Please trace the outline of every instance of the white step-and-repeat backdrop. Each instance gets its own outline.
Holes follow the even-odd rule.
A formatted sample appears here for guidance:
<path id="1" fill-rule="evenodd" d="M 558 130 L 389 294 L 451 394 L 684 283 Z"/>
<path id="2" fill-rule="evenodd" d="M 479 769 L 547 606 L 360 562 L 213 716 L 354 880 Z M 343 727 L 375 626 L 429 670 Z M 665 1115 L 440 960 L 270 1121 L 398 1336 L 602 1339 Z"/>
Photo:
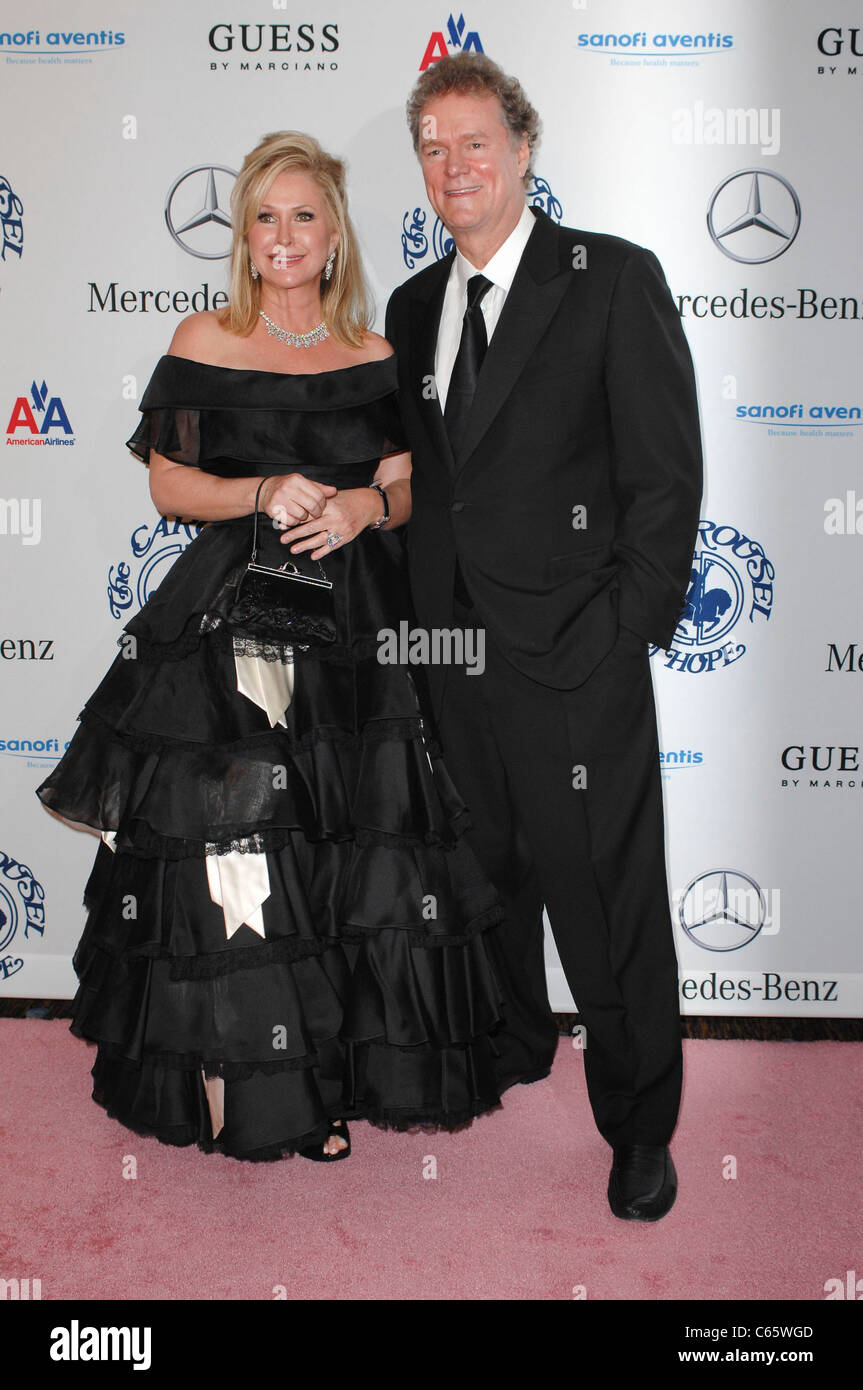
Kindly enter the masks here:
<path id="1" fill-rule="evenodd" d="M 449 249 L 447 236 L 428 206 L 403 116 L 405 98 L 421 67 L 459 49 L 483 51 L 519 77 L 544 120 L 532 199 L 563 224 L 615 233 L 654 249 L 663 264 L 696 360 L 708 477 L 687 613 L 670 650 L 653 653 L 668 822 L 669 871 L 685 1013 L 863 1015 L 860 909 L 863 649 L 860 584 L 863 547 L 861 186 L 858 174 L 863 60 L 863 10 L 857 0 L 565 0 L 476 0 L 450 11 L 446 0 L 147 0 L 3 0 L 0 39 L 0 312 L 2 316 L 0 546 L 2 554 L 0 764 L 0 994 L 62 998 L 75 992 L 70 958 L 83 925 L 82 893 L 97 841 L 54 820 L 33 794 L 72 736 L 77 713 L 115 655 L 117 635 L 194 534 L 194 526 L 159 518 L 149 499 L 146 470 L 123 448 L 137 421 L 137 402 L 181 315 L 223 303 L 229 243 L 228 203 L 234 172 L 264 132 L 306 129 L 349 162 L 351 200 L 381 321 L 390 288 Z M 573 1006 L 550 943 L 548 974 L 554 1007 Z"/>

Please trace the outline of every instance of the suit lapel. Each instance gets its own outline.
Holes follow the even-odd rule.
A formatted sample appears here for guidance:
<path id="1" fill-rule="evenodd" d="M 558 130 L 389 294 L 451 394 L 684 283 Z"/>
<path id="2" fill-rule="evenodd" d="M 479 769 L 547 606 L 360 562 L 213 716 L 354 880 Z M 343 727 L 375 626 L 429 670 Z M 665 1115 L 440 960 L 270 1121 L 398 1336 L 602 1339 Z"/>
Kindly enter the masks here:
<path id="1" fill-rule="evenodd" d="M 460 471 L 475 450 L 513 389 L 519 375 L 530 358 L 553 316 L 570 281 L 571 267 L 562 262 L 559 230 L 544 213 L 535 211 L 536 223 L 525 248 L 481 369 L 476 392 L 456 464 L 456 471 Z"/>
<path id="2" fill-rule="evenodd" d="M 428 277 L 427 293 L 411 302 L 411 340 L 413 347 L 411 357 L 413 377 L 416 386 L 414 395 L 421 418 L 436 454 L 444 460 L 449 471 L 454 472 L 455 464 L 439 401 L 433 389 L 437 336 L 449 272 L 455 255 L 454 251 L 437 263 L 438 275 Z"/>

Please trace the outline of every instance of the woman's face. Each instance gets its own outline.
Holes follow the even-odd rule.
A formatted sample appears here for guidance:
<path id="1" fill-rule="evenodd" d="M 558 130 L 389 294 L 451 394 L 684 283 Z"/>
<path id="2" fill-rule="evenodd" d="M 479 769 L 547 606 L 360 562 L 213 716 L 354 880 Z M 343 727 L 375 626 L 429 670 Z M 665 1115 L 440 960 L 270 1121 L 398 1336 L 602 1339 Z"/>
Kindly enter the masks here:
<path id="1" fill-rule="evenodd" d="M 286 171 L 276 176 L 267 192 L 247 236 L 250 259 L 258 269 L 264 283 L 279 289 L 290 289 L 310 283 L 318 284 L 324 265 L 338 241 L 338 233 L 331 223 L 321 190 L 309 174 Z"/>

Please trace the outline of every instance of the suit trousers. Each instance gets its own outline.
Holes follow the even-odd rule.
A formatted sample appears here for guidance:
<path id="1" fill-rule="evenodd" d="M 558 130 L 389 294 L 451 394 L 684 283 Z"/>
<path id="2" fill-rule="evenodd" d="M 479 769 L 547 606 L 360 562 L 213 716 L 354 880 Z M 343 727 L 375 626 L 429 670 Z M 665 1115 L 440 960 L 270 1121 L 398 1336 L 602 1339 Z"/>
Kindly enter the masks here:
<path id="1" fill-rule="evenodd" d="M 656 718 L 646 642 L 623 627 L 614 646 L 581 686 L 565 692 L 538 685 L 511 666 L 485 633 L 485 669 L 480 673 L 455 665 L 447 669 L 438 725 L 444 760 L 472 817 L 467 839 L 503 901 L 507 919 L 486 937 L 506 1001 L 506 1023 L 496 1038 L 501 1086 L 546 1074 L 558 1041 L 546 987 L 542 909 L 545 903 L 563 969 L 586 1030 L 583 1056 L 587 1089 L 597 1127 L 609 1144 L 667 1144 L 676 1123 L 682 1083 L 682 1053 L 677 968 L 666 878 L 663 809 Z M 475 611 L 455 602 L 454 617 L 458 627 L 483 627 Z"/>

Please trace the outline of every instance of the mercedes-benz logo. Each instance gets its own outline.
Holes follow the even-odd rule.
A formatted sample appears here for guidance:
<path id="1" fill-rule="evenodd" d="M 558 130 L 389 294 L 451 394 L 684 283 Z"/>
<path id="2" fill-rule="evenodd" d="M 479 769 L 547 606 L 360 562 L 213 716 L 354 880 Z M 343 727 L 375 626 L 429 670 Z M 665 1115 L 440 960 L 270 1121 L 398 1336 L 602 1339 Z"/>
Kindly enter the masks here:
<path id="1" fill-rule="evenodd" d="M 220 259 L 229 256 L 231 251 L 231 220 L 228 211 L 231 186 L 237 176 L 235 171 L 225 166 L 203 165 L 188 170 L 177 178 L 168 191 L 165 206 L 165 218 L 168 229 L 175 242 L 187 253 L 202 259 Z"/>
<path id="2" fill-rule="evenodd" d="M 797 235 L 801 220 L 801 205 L 795 190 L 785 178 L 771 171 L 755 169 L 745 169 L 732 174 L 722 181 L 712 194 L 708 204 L 707 221 L 708 230 L 715 245 L 728 257 L 738 262 L 757 264 L 775 259 L 787 251 Z"/>
<path id="3" fill-rule="evenodd" d="M 767 921 L 767 907 L 762 890 L 754 880 L 742 872 L 722 869 L 698 875 L 685 889 L 679 904 L 679 921 L 686 935 L 703 949 L 718 952 L 740 949 L 754 939 Z"/>

